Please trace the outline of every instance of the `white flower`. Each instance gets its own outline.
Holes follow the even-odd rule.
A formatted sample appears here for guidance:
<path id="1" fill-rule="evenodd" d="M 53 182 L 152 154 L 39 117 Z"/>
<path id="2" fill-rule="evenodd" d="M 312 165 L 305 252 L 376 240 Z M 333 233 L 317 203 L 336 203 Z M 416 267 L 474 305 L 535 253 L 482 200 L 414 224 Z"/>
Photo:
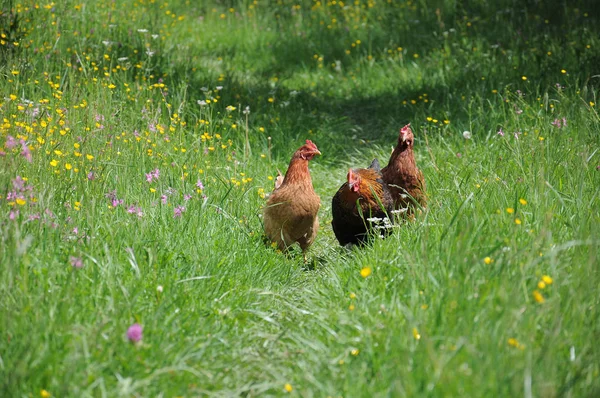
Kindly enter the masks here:
<path id="1" fill-rule="evenodd" d="M 119 62 L 123 62 L 129 59 L 127 58 L 129 57 L 121 57 L 117 59 Z"/>
<path id="2" fill-rule="evenodd" d="M 223 89 L 223 86 L 216 86 L 216 90 L 219 91 Z"/>
<path id="3" fill-rule="evenodd" d="M 149 31 L 146 29 L 138 29 L 137 31 L 140 33 L 146 33 Z"/>
<path id="4" fill-rule="evenodd" d="M 248 106 L 246 106 L 243 112 L 243 114 L 249 114 L 250 112 L 250 107 Z"/>
<path id="5" fill-rule="evenodd" d="M 157 34 L 153 34 L 151 35 L 152 39 L 156 39 L 160 36 Z"/>
<path id="6" fill-rule="evenodd" d="M 230 105 L 226 107 L 226 110 L 231 112 L 232 111 L 236 109 L 236 108 Z"/>
<path id="7" fill-rule="evenodd" d="M 205 106 L 207 105 L 206 101 L 202 100 L 198 100 L 197 103 L 201 106 Z"/>
<path id="8" fill-rule="evenodd" d="M 157 291 L 158 293 L 162 293 L 163 291 L 163 287 L 162 285 L 158 285 L 157 287 Z"/>
<path id="9" fill-rule="evenodd" d="M 472 135 L 470 131 L 464 131 L 463 133 L 463 137 L 466 139 L 471 139 L 472 137 Z"/>

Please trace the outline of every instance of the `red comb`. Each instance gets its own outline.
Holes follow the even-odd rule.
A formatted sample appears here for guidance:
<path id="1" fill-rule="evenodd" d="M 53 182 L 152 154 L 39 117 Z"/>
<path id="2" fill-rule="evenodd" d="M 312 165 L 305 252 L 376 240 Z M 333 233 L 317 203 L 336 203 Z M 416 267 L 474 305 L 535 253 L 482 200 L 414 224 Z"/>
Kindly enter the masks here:
<path id="1" fill-rule="evenodd" d="M 312 148 L 317 149 L 317 147 L 312 141 L 307 139 L 306 141 L 306 145 Z"/>
<path id="2" fill-rule="evenodd" d="M 404 133 L 408 130 L 410 129 L 410 123 L 408 123 L 408 124 L 401 128 L 400 132 L 403 133 Z"/>

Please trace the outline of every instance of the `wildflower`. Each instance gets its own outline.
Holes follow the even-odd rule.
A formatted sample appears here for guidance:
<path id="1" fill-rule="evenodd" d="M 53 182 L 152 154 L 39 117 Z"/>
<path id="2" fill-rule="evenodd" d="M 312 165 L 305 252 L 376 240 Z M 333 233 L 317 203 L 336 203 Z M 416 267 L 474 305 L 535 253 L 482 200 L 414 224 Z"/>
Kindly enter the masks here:
<path id="1" fill-rule="evenodd" d="M 533 296 L 536 302 L 539 303 L 544 303 L 545 300 L 543 296 L 538 290 L 534 290 L 533 292 Z"/>
<path id="2" fill-rule="evenodd" d="M 519 218 L 515 218 L 514 222 L 516 223 L 514 224 L 521 225 L 522 223 L 522 222 Z"/>
<path id="3" fill-rule="evenodd" d="M 288 393 L 290 393 L 293 389 L 292 385 L 288 383 L 287 382 L 284 386 L 284 390 Z"/>
<path id="4" fill-rule="evenodd" d="M 192 197 L 192 195 L 186 194 L 184 196 L 184 201 L 189 201 Z"/>
<path id="5" fill-rule="evenodd" d="M 517 339 L 513 338 L 509 338 L 508 340 L 508 344 L 511 346 L 522 350 L 523 349 L 526 347 L 520 343 Z"/>
<path id="6" fill-rule="evenodd" d="M 506 211 L 508 214 L 512 214 L 514 213 L 514 209 L 512 208 L 507 208 Z"/>
<path id="7" fill-rule="evenodd" d="M 505 135 L 504 131 L 502 129 L 501 127 L 497 133 L 498 135 L 503 136 Z"/>
<path id="8" fill-rule="evenodd" d="M 553 279 L 549 276 L 547 275 L 543 275 L 542 277 L 542 281 L 547 285 L 551 285 L 553 283 Z"/>
<path id="9" fill-rule="evenodd" d="M 199 178 L 196 184 L 196 187 L 200 190 L 204 190 L 204 186 L 201 180 Z"/>
<path id="10" fill-rule="evenodd" d="M 546 283 L 542 280 L 543 281 L 539 281 L 537 285 L 539 289 L 544 289 L 546 287 Z"/>
<path id="11" fill-rule="evenodd" d="M 470 131 L 464 131 L 463 133 L 463 137 L 466 139 L 471 139 L 472 137 L 472 135 Z"/>
<path id="12" fill-rule="evenodd" d="M 25 141 L 22 139 L 20 140 L 21 148 L 21 154 L 30 164 L 32 161 L 32 157 L 31 152 Z"/>
<path id="13" fill-rule="evenodd" d="M 412 329 L 413 336 L 416 340 L 420 340 L 421 336 L 418 331 L 416 327 Z"/>
<path id="14" fill-rule="evenodd" d="M 527 203 L 528 202 L 524 199 L 523 198 L 519 199 L 520 204 L 522 205 L 526 205 Z"/>
<path id="15" fill-rule="evenodd" d="M 142 338 L 142 327 L 139 323 L 135 323 L 128 328 L 127 333 L 127 337 L 131 342 L 135 343 L 139 342 Z"/>
<path id="16" fill-rule="evenodd" d="M 372 271 L 373 270 L 369 267 L 365 267 L 361 269 L 360 274 L 363 278 L 366 278 L 371 275 Z"/>
<path id="17" fill-rule="evenodd" d="M 90 171 L 87 175 L 87 179 L 90 181 L 93 181 L 96 177 L 94 173 L 95 172 Z"/>
<path id="18" fill-rule="evenodd" d="M 174 208 L 174 218 L 177 218 L 181 217 L 182 213 L 186 211 L 186 208 L 183 206 L 178 206 Z"/>
<path id="19" fill-rule="evenodd" d="M 226 107 L 226 110 L 232 112 L 230 111 L 234 111 L 236 108 L 230 105 Z"/>
<path id="20" fill-rule="evenodd" d="M 51 397 L 51 393 L 44 389 L 43 388 L 40 392 L 40 396 L 43 398 L 47 398 Z"/>
<path id="21" fill-rule="evenodd" d="M 161 194 L 161 200 L 162 204 L 165 204 L 166 206 L 168 198 L 167 195 L 163 194 L 162 196 Z"/>
<path id="22" fill-rule="evenodd" d="M 83 261 L 81 258 L 73 256 L 70 256 L 70 264 L 71 264 L 73 268 L 75 268 L 79 269 L 83 267 Z"/>
<path id="23" fill-rule="evenodd" d="M 522 80 L 525 81 L 527 80 L 527 77 L 526 76 L 522 76 Z"/>
<path id="24" fill-rule="evenodd" d="M 568 73 L 567 72 L 565 69 L 561 69 L 561 73 L 564 74 Z"/>
<path id="25" fill-rule="evenodd" d="M 163 291 L 163 287 L 162 285 L 158 285 L 157 287 L 157 291 L 158 293 L 162 293 Z"/>
<path id="26" fill-rule="evenodd" d="M 493 260 L 489 257 L 485 257 L 484 259 L 484 263 L 487 265 L 491 264 Z"/>

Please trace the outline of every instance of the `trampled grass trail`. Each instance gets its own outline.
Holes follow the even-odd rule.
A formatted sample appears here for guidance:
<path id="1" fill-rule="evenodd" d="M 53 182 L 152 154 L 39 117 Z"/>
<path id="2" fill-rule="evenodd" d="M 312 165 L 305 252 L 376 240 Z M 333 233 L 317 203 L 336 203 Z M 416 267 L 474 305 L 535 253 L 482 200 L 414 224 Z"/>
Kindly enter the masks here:
<path id="1" fill-rule="evenodd" d="M 163 396 L 508 396 L 597 396 L 600 392 L 600 312 L 600 119 L 598 115 L 599 14 L 585 3 L 532 5 L 511 1 L 435 2 L 435 6 L 409 1 L 251 1 L 207 2 L 142 0 L 123 2 L 42 2 L 6 0 L 0 7 L 0 290 L 0 396 L 10 397 Z M 340 248 L 331 229 L 331 198 L 344 180 L 348 167 L 366 167 L 375 156 L 385 165 L 401 128 L 408 121 L 414 126 L 416 159 L 427 180 L 429 207 L 413 221 L 395 226 L 393 235 L 363 248 Z M 313 183 L 321 199 L 321 229 L 305 266 L 299 250 L 286 257 L 263 242 L 260 213 L 278 169 L 284 172 L 292 153 L 308 138 L 324 153 L 310 163 Z"/>

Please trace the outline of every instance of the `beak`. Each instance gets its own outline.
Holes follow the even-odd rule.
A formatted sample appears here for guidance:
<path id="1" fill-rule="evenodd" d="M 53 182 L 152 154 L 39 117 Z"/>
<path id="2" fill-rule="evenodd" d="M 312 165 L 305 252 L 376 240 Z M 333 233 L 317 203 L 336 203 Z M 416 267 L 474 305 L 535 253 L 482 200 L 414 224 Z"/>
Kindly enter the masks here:
<path id="1" fill-rule="evenodd" d="M 317 155 L 321 155 L 321 153 L 317 148 L 314 153 Z"/>

